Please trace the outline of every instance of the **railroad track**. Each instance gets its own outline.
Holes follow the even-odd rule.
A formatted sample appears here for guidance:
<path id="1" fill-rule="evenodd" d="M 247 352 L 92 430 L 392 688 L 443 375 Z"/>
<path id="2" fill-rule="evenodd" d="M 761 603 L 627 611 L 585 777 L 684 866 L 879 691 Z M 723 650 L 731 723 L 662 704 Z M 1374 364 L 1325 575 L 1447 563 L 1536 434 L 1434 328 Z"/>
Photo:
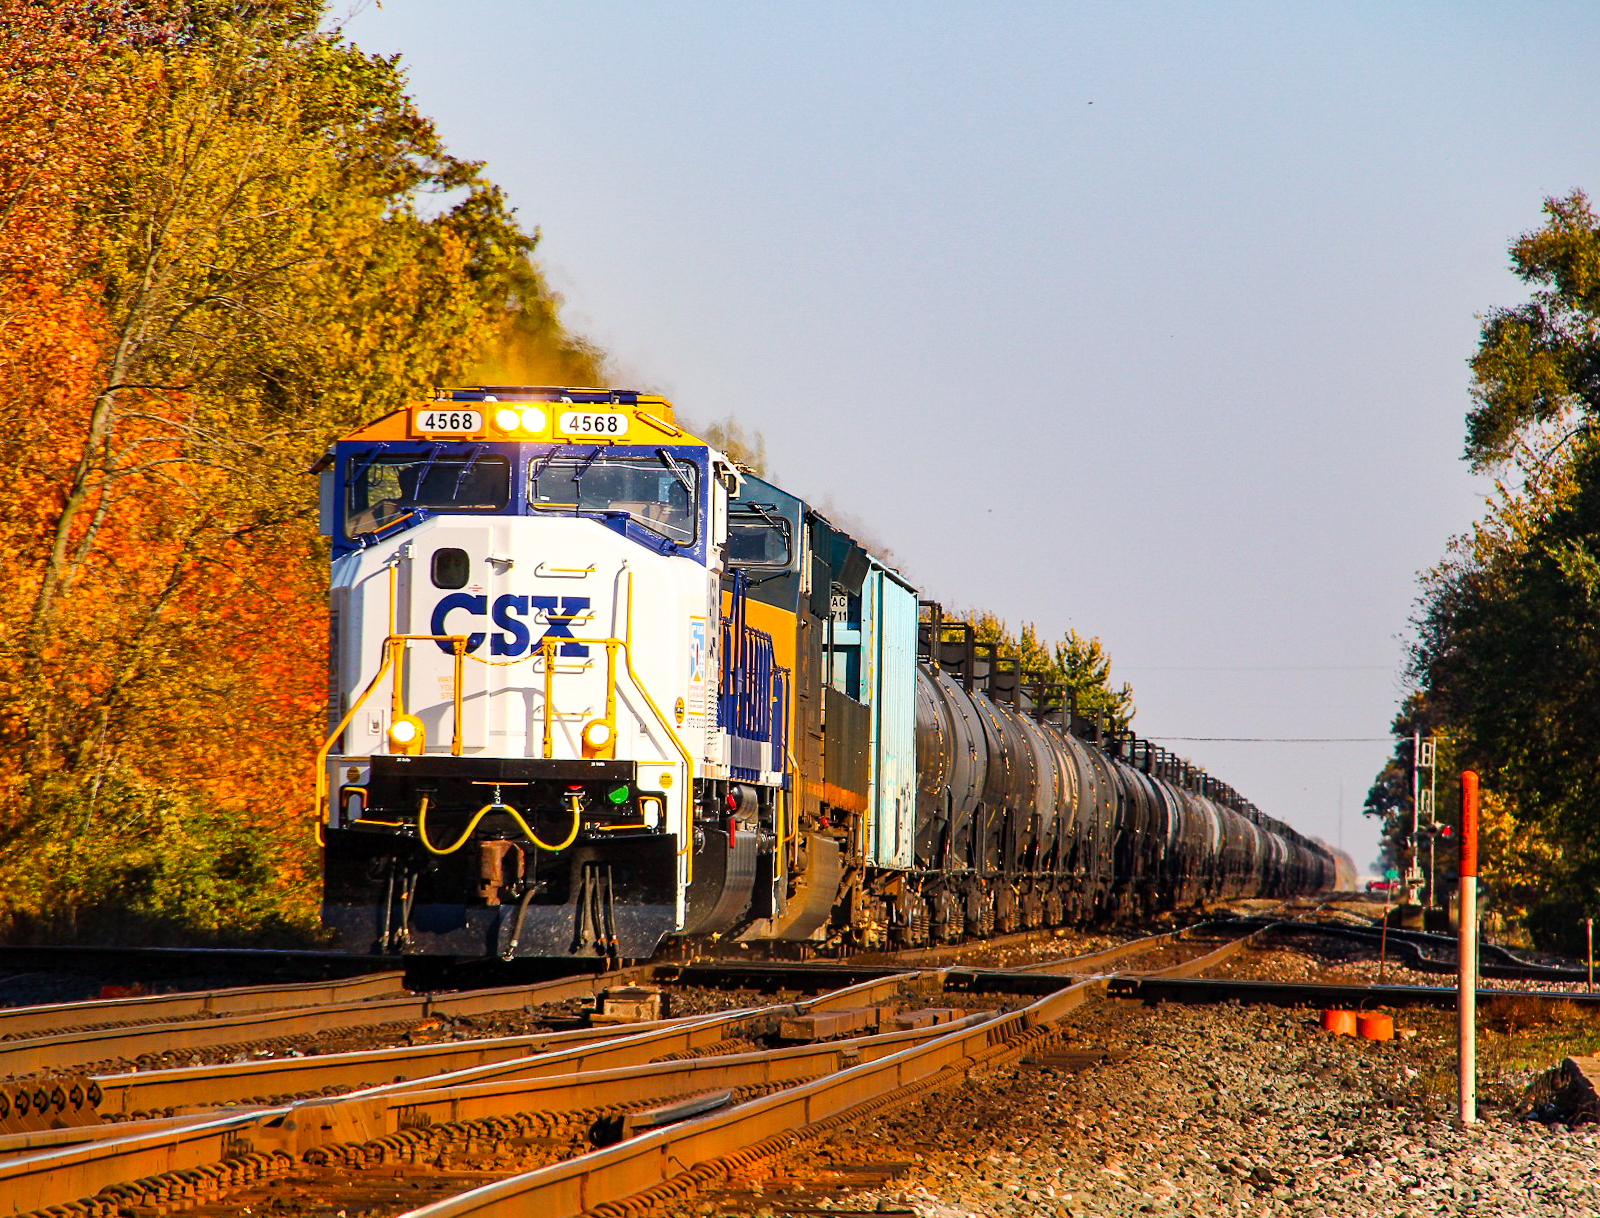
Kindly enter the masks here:
<path id="1" fill-rule="evenodd" d="M 1452 988 L 1331 986 L 1207 979 L 1203 974 L 1284 924 L 1242 918 L 1139 939 L 1110 949 L 1006 970 L 951 966 L 921 969 L 847 962 L 727 962 L 646 966 L 624 972 L 458 994 L 404 994 L 395 973 L 323 982 L 0 1011 L 0 1059 L 35 1073 L 0 1090 L 12 1105 L 26 1092 L 32 1120 L 0 1126 L 0 1213 L 142 1215 L 243 1202 L 269 1180 L 312 1194 L 364 1188 L 363 1204 L 399 1178 L 415 1187 L 387 1208 L 432 1217 L 504 1213 L 624 1215 L 710 1185 L 840 1125 L 1050 1047 L 1073 1009 L 1096 995 L 1151 1001 L 1237 1001 L 1352 1007 L 1454 1002 Z M 619 1024 L 594 1023 L 531 1033 L 181 1067 L 64 1075 L 114 1045 L 144 1056 L 204 1029 L 235 1045 L 294 1026 L 394 1029 L 464 1014 L 531 1011 L 643 980 L 671 988 L 736 989 L 725 1010 Z M 748 991 L 786 995 L 777 1001 L 751 1000 Z M 1510 995 L 1485 989 L 1482 1001 Z"/>
<path id="2" fill-rule="evenodd" d="M 386 1156 L 444 1127 L 481 1131 L 482 1123 L 522 1118 L 517 1130 L 566 1128 L 576 1120 L 587 1130 L 605 1121 L 630 1129 L 642 1120 L 632 1110 L 706 1093 L 754 1094 L 848 1071 L 905 1052 L 908 1047 L 1009 1017 L 944 1008 L 901 1017 L 901 1028 L 885 1004 L 894 997 L 936 989 L 938 975 L 913 973 L 851 985 L 799 1002 L 651 1022 L 636 1028 L 603 1027 L 504 1044 L 456 1045 L 447 1073 L 360 1087 L 350 1095 L 76 1130 L 51 1132 L 59 1146 L 24 1145 L 0 1162 L 0 1195 L 12 1213 L 75 1205 L 81 1213 L 114 1213 L 123 1208 L 169 1208 L 211 1199 L 305 1164 Z M 193 1092 L 197 1072 L 164 1080 L 158 1070 L 149 1076 L 99 1080 L 107 1095 L 144 1093 L 146 1103 Z M 408 1053 L 400 1049 L 332 1063 L 347 1079 L 389 1076 Z M 237 1081 L 254 1072 L 215 1068 L 210 1079 L 234 1074 L 233 1093 L 261 1085 L 258 1077 Z M 461 1055 L 512 1055 L 462 1066 Z M 429 1069 L 439 1064 L 437 1045 L 426 1056 Z"/>
<path id="3" fill-rule="evenodd" d="M 0 1069 L 33 1076 L 8 1089 L 11 1102 L 28 1095 L 31 1119 L 0 1135 L 0 1200 L 11 1213 L 68 1205 L 86 1213 L 195 1204 L 332 1153 L 330 1147 L 364 1146 L 420 1128 L 458 1128 L 521 1114 L 565 1129 L 579 1112 L 594 1126 L 630 1132 L 668 1117 L 629 1115 L 640 1103 L 661 1100 L 674 1118 L 686 1093 L 758 1098 L 906 1052 L 923 1041 L 950 1042 L 979 1026 L 1034 1026 L 994 1007 L 999 997 L 1020 993 L 1060 1007 L 1059 993 L 1081 982 L 1025 975 L 995 985 L 983 971 L 872 969 L 867 977 L 858 966 L 813 964 L 762 969 L 668 966 L 462 994 L 407 995 L 395 973 L 321 983 L 82 1003 L 0 1012 Z M 50 1075 L 97 1060 L 148 1057 L 183 1047 L 233 1045 L 314 1028 L 380 1028 L 448 1013 L 521 1010 L 582 995 L 647 975 L 684 986 L 711 980 L 746 988 L 823 989 L 821 997 L 707 1015 L 503 1037 L 166 1069 L 123 1070 L 67 1081 Z M 895 1013 L 886 998 L 947 991 L 959 1005 Z M 65 1084 L 69 1100 L 39 1101 Z M 352 1089 L 343 1098 L 316 1095 L 332 1089 Z"/>
<path id="4" fill-rule="evenodd" d="M 1398 928 L 1359 927 L 1341 923 L 1274 922 L 1266 918 L 1241 918 L 1240 922 L 1260 925 L 1264 930 L 1285 938 L 1324 936 L 1346 940 L 1375 951 L 1383 947 L 1389 957 L 1418 971 L 1443 974 L 1454 973 L 1457 968 L 1457 943 L 1453 936 Z M 1579 983 L 1587 981 L 1586 968 L 1542 964 L 1525 959 L 1512 950 L 1489 942 L 1480 942 L 1478 973 L 1481 978 L 1556 983 Z"/>

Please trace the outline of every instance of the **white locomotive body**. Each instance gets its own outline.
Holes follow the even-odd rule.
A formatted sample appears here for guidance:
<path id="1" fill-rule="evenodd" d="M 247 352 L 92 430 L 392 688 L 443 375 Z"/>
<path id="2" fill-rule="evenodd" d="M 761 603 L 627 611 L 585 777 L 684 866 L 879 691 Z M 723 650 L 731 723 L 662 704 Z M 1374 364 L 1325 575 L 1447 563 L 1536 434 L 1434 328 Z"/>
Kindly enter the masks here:
<path id="1" fill-rule="evenodd" d="M 694 925 L 695 798 L 729 777 L 730 737 L 719 725 L 721 588 L 728 499 L 739 478 L 731 462 L 677 428 L 666 405 L 627 394 L 500 390 L 460 392 L 374 424 L 335 444 L 324 472 L 325 530 L 334 538 L 329 665 L 329 743 L 323 760 L 327 857 L 325 919 L 349 945 L 458 954 L 650 954 L 662 936 Z M 702 883 L 708 904 L 721 904 L 721 885 Z M 468 435 L 429 431 L 453 423 Z M 783 785 L 769 759 L 766 782 Z"/>

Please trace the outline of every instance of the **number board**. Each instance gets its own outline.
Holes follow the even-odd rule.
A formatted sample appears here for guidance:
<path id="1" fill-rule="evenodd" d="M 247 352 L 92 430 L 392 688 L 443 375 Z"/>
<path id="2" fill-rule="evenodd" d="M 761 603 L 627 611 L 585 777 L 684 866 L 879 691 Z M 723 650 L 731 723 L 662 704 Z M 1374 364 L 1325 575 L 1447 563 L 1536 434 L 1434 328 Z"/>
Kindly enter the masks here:
<path id="1" fill-rule="evenodd" d="M 621 438 L 627 435 L 630 420 L 627 414 L 612 411 L 607 412 L 565 411 L 559 415 L 559 429 L 567 435 L 609 438 Z"/>
<path id="2" fill-rule="evenodd" d="M 414 410 L 412 416 L 413 432 L 426 435 L 472 435 L 483 431 L 483 417 L 481 411 L 423 407 Z"/>

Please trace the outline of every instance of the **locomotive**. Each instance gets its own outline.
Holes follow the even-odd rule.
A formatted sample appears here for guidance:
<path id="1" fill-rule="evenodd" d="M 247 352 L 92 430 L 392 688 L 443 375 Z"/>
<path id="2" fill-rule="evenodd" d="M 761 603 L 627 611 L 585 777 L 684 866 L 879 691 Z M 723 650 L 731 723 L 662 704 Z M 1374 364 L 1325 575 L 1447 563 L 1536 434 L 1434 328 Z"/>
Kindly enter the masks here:
<path id="1" fill-rule="evenodd" d="M 754 474 L 679 424 L 664 398 L 620 390 L 500 386 L 441 390 L 338 439 L 320 463 L 322 525 L 332 544 L 326 739 L 317 757 L 317 824 L 324 851 L 324 920 L 348 950 L 465 956 L 649 958 L 668 937 L 798 943 L 815 950 L 915 945 L 1063 923 L 1105 922 L 1228 897 L 1322 892 L 1335 880 L 1332 855 L 1169 752 L 1077 709 L 1068 691 L 1039 686 L 811 505 Z"/>

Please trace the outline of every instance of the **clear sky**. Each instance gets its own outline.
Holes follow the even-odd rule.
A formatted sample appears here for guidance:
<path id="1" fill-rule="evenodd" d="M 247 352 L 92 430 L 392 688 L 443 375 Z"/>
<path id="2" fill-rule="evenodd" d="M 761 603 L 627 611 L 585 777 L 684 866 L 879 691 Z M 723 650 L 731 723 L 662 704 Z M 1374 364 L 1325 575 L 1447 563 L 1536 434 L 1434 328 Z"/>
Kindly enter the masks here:
<path id="1" fill-rule="evenodd" d="M 1383 737 L 1405 686 L 1400 671 L 1417 576 L 1479 512 L 1488 486 L 1459 460 L 1478 313 L 1523 296 L 1507 265 L 1508 241 L 1539 223 L 1542 199 L 1578 187 L 1600 191 L 1600 4 L 909 3 L 695 3 L 388 0 L 355 13 L 345 28 L 365 50 L 402 55 L 414 96 L 456 154 L 482 160 L 541 239 L 539 255 L 574 327 L 613 352 L 621 384 L 665 392 L 692 421 L 730 417 L 765 436 L 778 481 L 820 502 L 892 556 L 926 595 L 1059 635 L 1069 627 L 1101 637 L 1137 696 L 1136 731 L 1171 745 L 1292 824 L 1371 860 L 1377 833 L 1359 807 L 1389 748 L 1382 742 L 1295 744 L 1184 742 L 1191 737 Z"/>

